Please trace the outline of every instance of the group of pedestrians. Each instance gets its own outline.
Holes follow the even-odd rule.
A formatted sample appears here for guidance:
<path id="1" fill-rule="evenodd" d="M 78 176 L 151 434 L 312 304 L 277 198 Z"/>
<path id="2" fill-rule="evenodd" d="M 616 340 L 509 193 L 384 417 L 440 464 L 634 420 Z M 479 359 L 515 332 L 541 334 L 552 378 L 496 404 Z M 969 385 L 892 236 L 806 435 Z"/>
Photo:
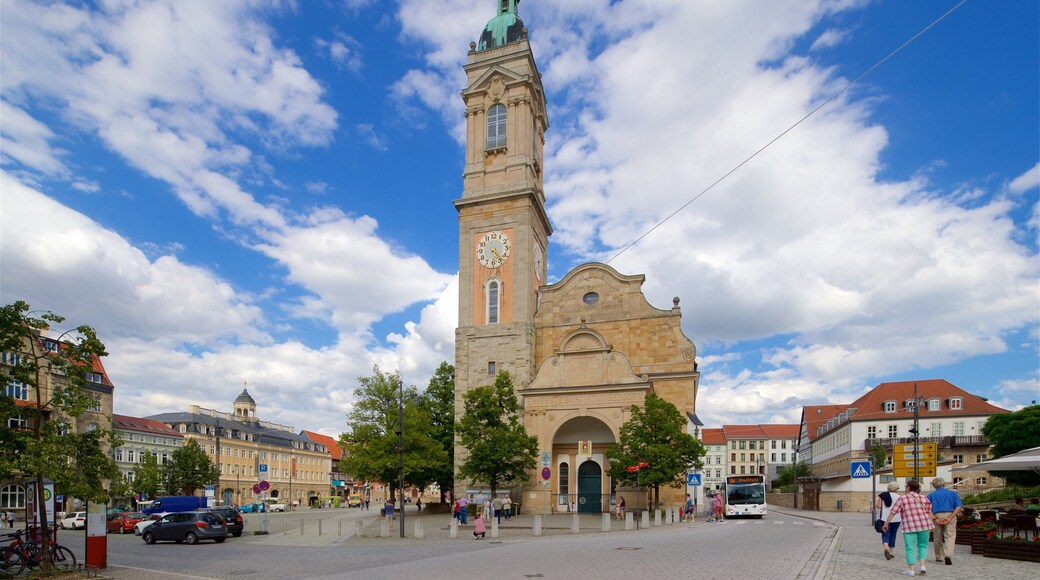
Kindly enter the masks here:
<path id="1" fill-rule="evenodd" d="M 0 527 L 11 528 L 15 528 L 16 517 L 15 513 L 12 511 L 0 510 Z"/>
<path id="2" fill-rule="evenodd" d="M 480 496 L 475 499 L 471 497 L 461 496 L 456 498 L 452 503 L 452 518 L 458 521 L 460 525 L 467 525 L 469 507 L 471 503 L 477 506 L 473 535 L 475 539 L 482 539 L 486 536 L 487 526 L 493 516 L 500 525 L 503 517 L 507 520 L 512 520 L 512 501 L 510 496 L 497 496 L 493 499 Z"/>
<path id="3" fill-rule="evenodd" d="M 710 514 L 707 520 L 708 523 L 725 523 L 724 508 L 724 503 L 725 503 L 722 492 L 721 490 L 713 492 L 715 493 L 709 496 L 708 505 L 711 509 Z"/>
<path id="4" fill-rule="evenodd" d="M 882 540 L 885 558 L 890 560 L 894 558 L 895 538 L 899 529 L 903 529 L 906 568 L 903 574 L 909 576 L 926 575 L 927 547 L 930 535 L 934 527 L 934 553 L 936 562 L 951 566 L 955 543 L 957 519 L 963 508 L 959 495 L 945 487 L 945 481 L 938 477 L 930 481 L 933 491 L 926 496 L 921 494 L 921 483 L 915 479 L 906 482 L 904 495 L 897 494 L 899 487 L 895 482 L 889 483 L 887 491 L 878 495 L 877 503 L 880 513 Z"/>

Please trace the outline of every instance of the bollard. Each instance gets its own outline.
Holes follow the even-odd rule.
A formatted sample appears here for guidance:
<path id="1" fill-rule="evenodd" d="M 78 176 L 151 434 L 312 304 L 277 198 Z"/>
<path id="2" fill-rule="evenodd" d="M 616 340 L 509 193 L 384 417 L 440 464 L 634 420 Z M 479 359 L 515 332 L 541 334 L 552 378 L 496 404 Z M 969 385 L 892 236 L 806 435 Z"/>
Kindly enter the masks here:
<path id="1" fill-rule="evenodd" d="M 318 535 L 321 536 L 322 536 L 322 519 L 319 519 L 318 522 Z"/>
<path id="2" fill-rule="evenodd" d="M 491 523 L 490 538 L 499 538 L 499 526 L 497 518 L 492 518 Z"/>
<path id="3" fill-rule="evenodd" d="M 650 516 L 649 511 L 643 511 L 641 521 L 641 528 L 645 529 L 650 527 Z"/>
<path id="4" fill-rule="evenodd" d="M 303 536 L 304 532 L 304 520 L 300 520 L 300 535 Z"/>
<path id="5" fill-rule="evenodd" d="M 667 525 L 671 525 L 674 523 L 673 518 L 673 514 L 671 510 L 672 509 L 666 509 L 665 512 L 666 519 L 665 520 L 665 524 Z"/>
<path id="6" fill-rule="evenodd" d="M 662 524 L 662 518 L 661 511 L 659 510 L 654 510 L 654 526 L 659 528 Z"/>
<path id="7" fill-rule="evenodd" d="M 337 536 L 341 536 L 343 535 L 342 530 L 342 519 L 338 519 L 340 520 L 337 520 Z"/>
<path id="8" fill-rule="evenodd" d="M 389 523 L 385 519 L 380 522 L 380 537 L 386 538 L 389 537 Z"/>
<path id="9" fill-rule="evenodd" d="M 364 537 L 364 525 L 362 521 L 358 520 L 359 521 L 355 521 L 355 529 L 354 536 L 358 538 Z"/>
<path id="10" fill-rule="evenodd" d="M 542 535 L 542 519 L 541 515 L 535 515 L 534 520 L 533 535 L 537 537 Z"/>
<path id="11" fill-rule="evenodd" d="M 424 538 L 424 532 L 422 520 L 417 518 L 414 524 L 414 538 L 419 539 Z"/>
<path id="12" fill-rule="evenodd" d="M 602 515 L 601 532 L 607 532 L 611 531 L 611 513 L 603 513 Z"/>
<path id="13" fill-rule="evenodd" d="M 577 512 L 572 514 L 571 533 L 576 534 L 580 532 L 580 523 L 579 516 Z"/>
<path id="14" fill-rule="evenodd" d="M 458 537 L 458 529 L 459 523 L 458 519 L 453 518 L 450 523 L 449 530 L 449 538 L 454 539 Z"/>
<path id="15" fill-rule="evenodd" d="M 632 512 L 625 512 L 625 530 L 631 530 L 635 529 L 635 523 L 634 518 Z"/>
<path id="16" fill-rule="evenodd" d="M 283 519 L 283 534 L 284 536 L 287 532 L 287 520 Z"/>

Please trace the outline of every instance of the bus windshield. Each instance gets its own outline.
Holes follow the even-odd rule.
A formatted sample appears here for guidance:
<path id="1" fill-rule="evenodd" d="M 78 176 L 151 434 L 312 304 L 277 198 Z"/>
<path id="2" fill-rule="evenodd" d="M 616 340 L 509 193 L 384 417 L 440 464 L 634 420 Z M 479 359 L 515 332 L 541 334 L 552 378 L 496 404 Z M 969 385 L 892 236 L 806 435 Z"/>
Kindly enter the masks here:
<path id="1" fill-rule="evenodd" d="M 765 503 L 764 484 L 727 484 L 728 498 L 728 503 L 732 505 L 761 504 Z"/>

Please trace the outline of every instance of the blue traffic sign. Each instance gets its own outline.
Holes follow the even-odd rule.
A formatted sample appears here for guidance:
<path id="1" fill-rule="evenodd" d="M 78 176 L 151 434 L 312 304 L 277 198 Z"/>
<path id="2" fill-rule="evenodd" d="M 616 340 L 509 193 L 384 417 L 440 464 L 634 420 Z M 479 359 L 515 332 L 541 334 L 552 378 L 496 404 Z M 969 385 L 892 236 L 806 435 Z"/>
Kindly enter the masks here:
<path id="1" fill-rule="evenodd" d="M 852 462 L 850 468 L 851 478 L 867 478 L 871 476 L 871 466 L 869 461 L 862 461 L 860 462 Z"/>
<path id="2" fill-rule="evenodd" d="M 687 486 L 701 486 L 701 474 L 691 473 L 687 473 Z"/>
<path id="3" fill-rule="evenodd" d="M 268 471 L 268 465 L 266 464 L 259 464 L 259 471 L 260 473 L 264 473 Z"/>

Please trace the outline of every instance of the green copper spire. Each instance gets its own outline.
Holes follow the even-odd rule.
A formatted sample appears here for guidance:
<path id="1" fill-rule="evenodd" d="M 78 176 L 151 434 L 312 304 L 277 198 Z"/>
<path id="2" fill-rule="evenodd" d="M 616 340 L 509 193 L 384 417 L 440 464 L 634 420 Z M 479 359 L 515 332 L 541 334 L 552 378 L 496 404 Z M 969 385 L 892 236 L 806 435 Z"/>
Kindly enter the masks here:
<path id="1" fill-rule="evenodd" d="M 495 0 L 499 3 L 498 15 L 490 20 L 481 35 L 477 50 L 481 51 L 518 41 L 526 36 L 524 25 L 517 13 L 517 6 L 520 0 Z"/>

